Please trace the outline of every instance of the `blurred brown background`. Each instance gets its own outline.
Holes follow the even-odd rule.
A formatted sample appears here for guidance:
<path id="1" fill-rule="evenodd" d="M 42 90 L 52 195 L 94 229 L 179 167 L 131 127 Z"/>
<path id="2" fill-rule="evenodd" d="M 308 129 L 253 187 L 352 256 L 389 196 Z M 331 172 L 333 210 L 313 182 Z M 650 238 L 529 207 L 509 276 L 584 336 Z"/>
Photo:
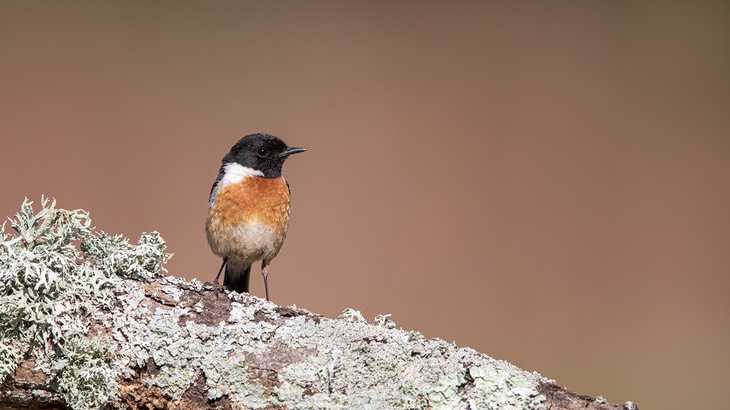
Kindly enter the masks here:
<path id="1" fill-rule="evenodd" d="M 56 196 L 61 207 L 88 209 L 97 228 L 137 239 L 141 231 L 160 230 L 175 255 L 168 268 L 172 275 L 211 281 L 220 263 L 208 250 L 203 225 L 209 191 L 223 156 L 238 138 L 251 132 L 270 132 L 311 151 L 288 161 L 284 170 L 294 195 L 289 239 L 271 269 L 272 300 L 334 317 L 347 307 L 359 308 L 367 317 L 390 312 L 397 325 L 476 349 L 555 379 L 572 390 L 621 402 L 632 399 L 644 409 L 721 408 L 730 378 L 730 115 L 730 8 L 714 3 L 571 2 L 562 4 L 381 2 L 4 2 L 0 3 L 0 169 L 2 173 L 0 215 L 12 215 L 25 197 Z M 253 294 L 264 295 L 257 266 L 253 278 Z"/>

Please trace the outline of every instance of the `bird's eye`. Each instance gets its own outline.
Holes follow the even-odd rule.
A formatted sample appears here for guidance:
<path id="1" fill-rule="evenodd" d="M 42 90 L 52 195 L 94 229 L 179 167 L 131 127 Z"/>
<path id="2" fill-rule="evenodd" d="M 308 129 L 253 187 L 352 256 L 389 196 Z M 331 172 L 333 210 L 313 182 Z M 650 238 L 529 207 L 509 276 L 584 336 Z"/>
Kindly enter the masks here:
<path id="1" fill-rule="evenodd" d="M 264 158 L 268 156 L 269 152 L 266 148 L 259 148 L 257 151 L 257 156 L 261 158 Z"/>

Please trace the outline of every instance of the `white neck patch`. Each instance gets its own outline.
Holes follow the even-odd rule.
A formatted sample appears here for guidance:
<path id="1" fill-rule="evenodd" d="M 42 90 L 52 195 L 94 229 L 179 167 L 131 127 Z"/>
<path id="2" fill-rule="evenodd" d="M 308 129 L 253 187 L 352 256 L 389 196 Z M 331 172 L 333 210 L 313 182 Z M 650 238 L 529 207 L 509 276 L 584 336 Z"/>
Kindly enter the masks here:
<path id="1" fill-rule="evenodd" d="M 225 165 L 223 169 L 224 173 L 220 180 L 216 184 L 209 199 L 209 206 L 212 206 L 214 200 L 222 188 L 229 184 L 237 183 L 248 177 L 264 177 L 264 172 L 247 167 L 246 167 L 234 162 Z"/>

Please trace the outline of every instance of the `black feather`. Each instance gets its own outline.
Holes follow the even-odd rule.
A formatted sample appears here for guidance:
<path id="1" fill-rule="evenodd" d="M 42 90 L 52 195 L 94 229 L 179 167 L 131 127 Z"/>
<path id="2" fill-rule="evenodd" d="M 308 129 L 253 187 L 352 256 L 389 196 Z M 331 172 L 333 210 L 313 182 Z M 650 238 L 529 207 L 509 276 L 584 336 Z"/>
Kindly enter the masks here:
<path id="1" fill-rule="evenodd" d="M 230 290 L 232 290 L 240 293 L 243 292 L 249 293 L 249 283 L 250 279 L 251 265 L 250 265 L 245 269 L 241 272 L 236 272 L 232 271 L 232 264 L 228 263 L 230 264 L 226 264 L 226 269 L 224 277 L 224 281 L 223 285 Z M 236 278 L 235 280 L 232 278 Z"/>

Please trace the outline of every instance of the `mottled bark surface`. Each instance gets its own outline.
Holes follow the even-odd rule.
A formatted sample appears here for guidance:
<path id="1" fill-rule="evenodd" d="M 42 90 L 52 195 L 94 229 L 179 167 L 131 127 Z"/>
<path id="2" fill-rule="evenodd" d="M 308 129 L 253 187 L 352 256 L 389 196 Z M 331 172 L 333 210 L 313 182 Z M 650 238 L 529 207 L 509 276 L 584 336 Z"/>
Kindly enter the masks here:
<path id="1" fill-rule="evenodd" d="M 115 284 L 116 306 L 102 311 L 101 317 L 89 317 L 89 339 L 104 338 L 104 365 L 118 382 L 107 402 L 98 404 L 107 408 L 171 409 L 284 408 L 463 408 L 630 409 L 632 404 L 614 405 L 567 391 L 539 375 L 522 370 L 469 349 L 459 349 L 445 341 L 424 339 L 419 333 L 395 329 L 393 323 L 382 317 L 378 325 L 364 323 L 355 311 L 341 319 L 328 319 L 301 309 L 281 307 L 246 294 L 215 293 L 212 287 L 171 277 L 163 277 L 144 282 L 124 278 Z M 3 381 L 0 408 L 32 409 L 86 407 L 78 401 L 70 405 L 43 369 L 53 368 L 56 360 L 69 360 L 49 353 L 48 363 L 37 363 L 37 355 L 27 355 Z M 107 383 L 108 377 L 78 383 Z M 75 366 L 86 366 L 83 359 Z M 78 375 L 90 374 L 77 369 Z"/>

